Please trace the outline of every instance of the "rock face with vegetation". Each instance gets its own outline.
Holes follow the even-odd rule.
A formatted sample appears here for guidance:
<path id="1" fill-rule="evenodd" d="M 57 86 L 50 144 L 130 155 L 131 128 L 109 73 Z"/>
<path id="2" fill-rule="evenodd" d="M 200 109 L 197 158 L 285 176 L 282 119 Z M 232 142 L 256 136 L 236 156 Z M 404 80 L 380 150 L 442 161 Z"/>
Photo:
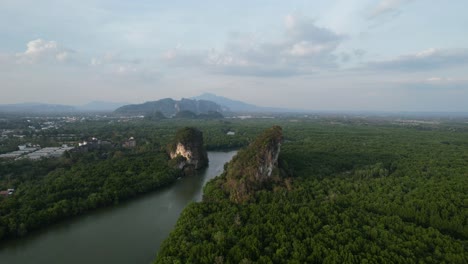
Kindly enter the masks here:
<path id="1" fill-rule="evenodd" d="M 269 184 L 278 181 L 280 177 L 280 173 L 278 169 L 278 159 L 283 138 L 282 127 L 275 126 L 266 130 L 253 142 L 246 148 L 240 151 L 227 166 L 225 173 L 225 180 L 221 188 L 228 193 L 231 201 L 237 203 L 242 203 L 249 200 L 255 191 L 268 187 Z"/>
<path id="2" fill-rule="evenodd" d="M 203 133 L 199 130 L 195 128 L 187 127 L 179 130 L 176 134 L 174 141 L 169 146 L 168 152 L 172 160 L 171 159 L 172 164 L 180 169 L 186 170 L 191 169 L 196 169 L 196 170 L 204 168 L 208 165 L 208 159 L 206 150 L 204 146 Z"/>

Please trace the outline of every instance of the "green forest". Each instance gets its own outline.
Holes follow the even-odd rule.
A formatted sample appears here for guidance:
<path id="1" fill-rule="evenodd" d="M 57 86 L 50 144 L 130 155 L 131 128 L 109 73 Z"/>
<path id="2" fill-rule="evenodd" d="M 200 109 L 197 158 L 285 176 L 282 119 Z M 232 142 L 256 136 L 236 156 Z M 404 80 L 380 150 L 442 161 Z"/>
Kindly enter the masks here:
<path id="1" fill-rule="evenodd" d="M 43 176 L 27 177 L 28 171 L 25 171 L 23 176 L 31 179 L 20 182 L 13 196 L 0 201 L 0 238 L 16 237 L 26 235 L 28 231 L 43 227 L 68 217 L 81 214 L 92 209 L 108 205 L 118 204 L 119 202 L 149 191 L 172 182 L 178 177 L 178 172 L 167 165 L 167 156 L 163 153 L 146 153 L 142 154 L 129 154 L 121 157 L 117 156 L 101 161 L 95 161 L 84 158 L 69 168 L 55 168 Z M 46 170 L 48 168 L 40 168 L 41 164 L 34 164 L 34 174 L 41 172 L 35 168 Z"/>
<path id="2" fill-rule="evenodd" d="M 61 158 L 36 161 L 2 161 L 0 168 L 0 189 L 15 188 L 14 195 L 0 199 L 0 240 L 22 237 L 36 230 L 103 206 L 112 206 L 172 183 L 181 176 L 181 172 L 172 167 L 165 148 L 173 141 L 178 130 L 187 126 L 197 127 L 203 134 L 206 150 L 225 150 L 242 148 L 243 158 L 235 158 L 233 163 L 224 167 L 230 171 L 205 185 L 203 202 L 191 203 L 182 213 L 175 228 L 157 253 L 155 263 L 468 263 L 468 127 L 465 123 L 448 121 L 435 124 L 403 124 L 381 119 L 313 118 L 281 117 L 276 119 L 166 120 L 131 120 L 127 122 L 89 121 L 68 124 L 56 130 L 26 137 L 5 145 L 6 149 L 25 142 L 53 145 L 63 144 L 56 135 L 73 134 L 80 141 L 94 136 L 112 143 L 112 147 L 81 153 L 68 153 Z M 278 169 L 273 172 L 274 179 L 249 189 L 246 198 L 237 203 L 219 183 L 227 176 L 249 183 L 248 174 L 269 138 L 262 132 L 275 125 L 281 126 L 282 140 Z M 136 138 L 137 146 L 131 149 L 122 148 L 119 143 L 130 137 Z M 257 142 L 254 149 L 246 147 L 253 142 Z"/>
<path id="3" fill-rule="evenodd" d="M 71 124 L 50 132 L 41 132 L 41 135 L 29 136 L 8 145 L 20 144 L 26 142 L 53 145 L 63 144 L 55 136 L 61 134 L 72 134 L 82 140 L 95 137 L 112 142 L 110 146 L 101 147 L 92 151 L 67 153 L 59 159 L 45 159 L 34 161 L 25 159 L 17 161 L 0 161 L 0 190 L 15 189 L 15 194 L 8 197 L 0 197 L 0 240 L 23 237 L 32 231 L 46 227 L 64 219 L 83 214 L 97 208 L 115 205 L 139 195 L 153 191 L 172 183 L 179 177 L 183 176 L 182 171 L 174 168 L 167 152 L 167 145 L 178 139 L 185 126 L 198 124 L 202 131 L 207 149 L 223 150 L 234 149 L 247 144 L 266 124 L 252 126 L 248 124 L 233 123 L 219 120 L 199 122 L 188 120 L 165 120 L 159 121 L 134 120 L 124 123 L 111 123 L 100 121 L 88 121 L 76 124 Z M 119 143 L 130 137 L 135 137 L 138 143 L 134 149 L 123 148 Z M 15 120 L 13 128 L 24 126 L 25 121 Z M 236 136 L 227 136 L 226 131 L 239 131 Z"/>
<path id="4" fill-rule="evenodd" d="M 387 124 L 349 123 L 327 122 L 323 123 L 305 122 L 300 124 L 294 123 L 282 123 L 285 139 L 281 148 L 280 167 L 289 174 L 284 178 L 291 184 L 279 184 L 275 187 L 259 191 L 246 203 L 233 203 L 225 192 L 221 192 L 216 178 L 205 186 L 203 202 L 190 204 L 183 212 L 175 228 L 158 253 L 156 263 L 468 263 L 468 134 L 465 127 L 403 126 Z"/>

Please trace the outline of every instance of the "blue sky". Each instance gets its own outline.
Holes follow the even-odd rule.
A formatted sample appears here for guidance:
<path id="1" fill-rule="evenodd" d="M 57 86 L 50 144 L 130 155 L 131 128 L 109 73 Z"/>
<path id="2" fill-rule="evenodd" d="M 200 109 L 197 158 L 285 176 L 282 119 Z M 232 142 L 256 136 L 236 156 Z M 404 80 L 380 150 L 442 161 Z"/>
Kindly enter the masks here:
<path id="1" fill-rule="evenodd" d="M 2 0 L 0 7 L 0 103 L 35 102 L 82 104 L 93 100 L 122 101 L 136 103 L 168 97 L 178 98 L 195 96 L 207 92 L 266 106 L 290 107 L 314 110 L 440 111 L 468 111 L 468 36 L 466 28 L 468 24 L 468 2 L 464 0 L 437 1 L 408 0 L 266 1 L 185 1 L 47 0 L 40 1 Z"/>

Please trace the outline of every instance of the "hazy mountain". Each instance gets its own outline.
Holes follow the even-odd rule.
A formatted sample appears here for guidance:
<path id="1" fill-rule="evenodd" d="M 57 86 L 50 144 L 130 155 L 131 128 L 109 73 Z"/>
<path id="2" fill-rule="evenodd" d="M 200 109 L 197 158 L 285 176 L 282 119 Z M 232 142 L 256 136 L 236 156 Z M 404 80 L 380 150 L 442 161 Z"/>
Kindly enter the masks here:
<path id="1" fill-rule="evenodd" d="M 198 115 L 213 112 L 255 112 L 259 113 L 266 112 L 296 112 L 297 110 L 286 109 L 270 107 L 262 107 L 236 100 L 235 100 L 209 93 L 187 99 L 182 99 L 179 101 L 168 98 L 155 101 L 146 102 L 142 104 L 130 104 L 122 102 L 93 101 L 87 104 L 74 106 L 58 104 L 32 103 L 24 103 L 0 105 L 0 112 L 15 112 L 38 113 L 52 113 L 91 112 L 113 112 L 123 114 L 139 114 L 143 115 L 152 114 L 159 111 L 167 117 L 171 117 L 181 111 L 188 110 Z"/>
<path id="2" fill-rule="evenodd" d="M 179 111 L 179 112 L 175 114 L 173 118 L 184 119 L 221 119 L 225 117 L 219 112 L 211 111 L 205 113 L 195 114 L 194 112 L 187 110 L 182 110 L 184 111 Z"/>
<path id="3" fill-rule="evenodd" d="M 224 111 L 241 112 L 294 112 L 299 110 L 283 109 L 284 108 L 267 107 L 262 107 L 236 100 L 234 100 L 224 97 L 209 93 L 205 93 L 198 96 L 191 98 L 198 100 L 208 100 L 216 103 L 222 106 Z"/>
<path id="4" fill-rule="evenodd" d="M 78 109 L 82 111 L 99 112 L 111 112 L 122 106 L 130 104 L 126 102 L 115 102 L 97 101 L 93 101 L 91 102 L 86 104 L 78 107 Z"/>
<path id="5" fill-rule="evenodd" d="M 120 107 L 129 103 L 117 102 L 94 101 L 83 105 L 78 105 L 74 106 L 70 105 L 54 104 L 39 103 L 33 102 L 13 104 L 6 104 L 0 105 L 0 112 L 14 112 L 18 113 L 22 112 L 27 113 L 62 113 L 85 112 L 111 112 Z"/>
<path id="6" fill-rule="evenodd" d="M 9 104 L 0 105 L 0 112 L 15 112 L 38 113 L 49 113 L 70 112 L 76 112 L 77 108 L 73 106 L 56 104 L 48 104 L 40 103 L 31 102 L 27 103 Z"/>
<path id="7" fill-rule="evenodd" d="M 220 105 L 226 109 L 223 110 L 240 111 L 253 111 L 257 109 L 258 109 L 258 107 L 254 105 L 243 102 L 242 101 L 234 100 L 224 97 L 209 93 L 204 93 L 200 95 L 195 97 L 192 97 L 192 99 L 201 100 L 208 100 L 216 103 Z"/>
<path id="8" fill-rule="evenodd" d="M 207 113 L 212 112 L 223 112 L 221 106 L 216 103 L 211 101 L 203 100 L 181 99 L 180 101 L 174 100 L 170 98 L 162 99 L 161 100 L 146 102 L 142 104 L 138 104 L 126 105 L 119 108 L 115 110 L 115 113 L 124 114 L 130 114 L 135 115 L 139 114 L 143 115 L 152 114 L 156 112 L 160 112 L 166 116 L 171 117 L 182 111 L 190 111 L 198 115 Z"/>

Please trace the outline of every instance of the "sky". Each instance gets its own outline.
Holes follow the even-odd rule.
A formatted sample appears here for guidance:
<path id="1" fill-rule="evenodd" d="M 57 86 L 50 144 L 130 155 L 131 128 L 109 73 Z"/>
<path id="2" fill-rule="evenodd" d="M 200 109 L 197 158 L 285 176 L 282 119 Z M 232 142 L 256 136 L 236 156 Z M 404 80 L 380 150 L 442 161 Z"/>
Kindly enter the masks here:
<path id="1" fill-rule="evenodd" d="M 346 0 L 324 1 L 268 0 L 243 1 L 205 0 L 201 1 L 117 0 L 1 0 L 0 8 L 0 104 L 36 102 L 78 105 L 93 101 L 141 103 L 169 97 L 177 99 L 195 96 L 207 92 L 263 106 L 330 111 L 419 111 L 468 112 L 468 2 L 464 0 Z"/>

